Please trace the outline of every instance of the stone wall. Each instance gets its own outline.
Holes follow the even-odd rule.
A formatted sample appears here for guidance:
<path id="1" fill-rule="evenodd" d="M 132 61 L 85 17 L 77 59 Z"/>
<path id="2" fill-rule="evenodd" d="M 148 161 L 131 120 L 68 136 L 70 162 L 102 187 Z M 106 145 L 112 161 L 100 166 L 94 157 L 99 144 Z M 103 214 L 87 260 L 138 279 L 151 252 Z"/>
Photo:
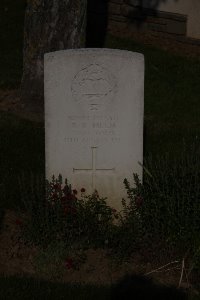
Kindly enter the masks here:
<path id="1" fill-rule="evenodd" d="M 153 34 L 161 34 L 177 39 L 186 37 L 187 38 L 193 38 L 200 39 L 200 19 L 195 24 L 193 16 L 198 13 L 196 11 L 200 12 L 200 1 L 198 0 L 198 7 L 195 6 L 196 0 L 187 1 L 183 0 L 153 1 L 157 4 L 151 5 L 152 1 L 138 0 L 89 0 L 89 15 L 93 17 L 94 24 L 102 19 L 107 15 L 107 27 L 110 32 L 114 32 L 126 30 L 140 32 L 153 32 Z M 142 9 L 140 3 L 144 4 Z M 190 21 L 193 20 L 193 23 Z"/>
<path id="2" fill-rule="evenodd" d="M 131 29 L 136 30 L 152 31 L 157 32 L 161 32 L 176 35 L 186 35 L 187 17 L 183 15 L 173 13 L 161 12 L 151 9 L 147 8 L 143 9 L 133 4 L 129 1 L 117 0 L 110 0 L 108 4 L 108 14 L 110 30 L 111 28 L 116 26 L 120 26 L 120 23 L 125 23 L 121 26 L 127 26 Z"/>

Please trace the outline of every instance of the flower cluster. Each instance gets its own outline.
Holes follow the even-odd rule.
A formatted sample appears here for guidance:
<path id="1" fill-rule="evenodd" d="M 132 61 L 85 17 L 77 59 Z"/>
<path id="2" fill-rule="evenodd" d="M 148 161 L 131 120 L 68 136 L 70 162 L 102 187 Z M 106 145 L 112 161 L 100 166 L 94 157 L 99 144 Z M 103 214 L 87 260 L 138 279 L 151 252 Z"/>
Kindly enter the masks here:
<path id="1" fill-rule="evenodd" d="M 20 219 L 16 219 L 15 222 L 16 225 L 21 226 L 23 225 L 23 221 Z"/>
<path id="2" fill-rule="evenodd" d="M 63 188 L 62 181 L 62 177 L 57 177 L 59 178 L 55 180 L 54 176 L 51 182 L 47 183 L 47 200 L 48 204 L 52 207 L 56 206 L 58 203 L 62 207 L 64 215 L 75 215 L 77 212 L 77 207 L 76 209 L 78 191 L 75 189 L 72 190 L 71 185 L 68 185 L 66 180 Z M 85 188 L 81 188 L 80 192 L 81 192 L 82 197 L 83 196 L 85 192 Z"/>
<path id="3" fill-rule="evenodd" d="M 135 204 L 137 208 L 140 208 L 143 204 L 144 201 L 142 196 L 138 195 L 136 195 L 135 198 Z"/>
<path id="4" fill-rule="evenodd" d="M 65 262 L 65 266 L 68 270 L 73 269 L 74 269 L 74 260 L 70 257 L 68 257 Z"/>

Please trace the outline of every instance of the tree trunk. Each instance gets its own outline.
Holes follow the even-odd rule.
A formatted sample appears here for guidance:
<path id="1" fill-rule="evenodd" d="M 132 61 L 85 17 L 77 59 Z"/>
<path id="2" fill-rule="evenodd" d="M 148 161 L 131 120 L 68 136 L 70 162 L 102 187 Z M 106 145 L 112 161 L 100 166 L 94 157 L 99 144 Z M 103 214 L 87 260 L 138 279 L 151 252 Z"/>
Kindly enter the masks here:
<path id="1" fill-rule="evenodd" d="M 21 85 L 21 101 L 28 110 L 35 111 L 43 111 L 44 103 L 44 78 L 43 73 L 44 66 L 43 61 L 44 53 L 71 48 L 79 48 L 85 46 L 86 16 L 87 4 L 87 0 L 28 0 L 25 16 L 24 37 L 24 51 L 23 55 L 24 59 L 23 64 L 23 73 Z"/>

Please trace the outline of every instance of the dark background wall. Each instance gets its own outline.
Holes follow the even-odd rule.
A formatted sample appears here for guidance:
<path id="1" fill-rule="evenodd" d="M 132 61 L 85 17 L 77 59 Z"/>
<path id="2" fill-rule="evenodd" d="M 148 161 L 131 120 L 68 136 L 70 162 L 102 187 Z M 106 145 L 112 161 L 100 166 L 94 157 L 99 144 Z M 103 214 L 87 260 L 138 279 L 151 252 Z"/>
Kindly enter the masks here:
<path id="1" fill-rule="evenodd" d="M 142 9 L 142 0 L 134 1 L 136 0 L 88 0 L 88 25 L 87 46 L 92 47 L 101 47 L 107 31 L 108 32 L 116 34 L 123 31 L 143 32 L 152 32 L 155 34 L 161 34 L 169 36 L 173 38 L 186 37 L 187 19 L 185 15 L 157 11 L 157 8 L 160 0 L 152 2 L 148 9 Z"/>

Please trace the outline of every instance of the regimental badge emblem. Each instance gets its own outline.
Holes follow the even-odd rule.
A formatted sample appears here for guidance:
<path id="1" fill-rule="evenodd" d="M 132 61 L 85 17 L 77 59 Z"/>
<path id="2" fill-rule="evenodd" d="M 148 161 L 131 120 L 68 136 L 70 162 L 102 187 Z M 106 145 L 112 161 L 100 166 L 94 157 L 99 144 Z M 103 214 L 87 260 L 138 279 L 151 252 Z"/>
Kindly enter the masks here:
<path id="1" fill-rule="evenodd" d="M 114 75 L 110 73 L 107 69 L 98 64 L 91 64 L 81 69 L 74 77 L 71 86 L 71 90 L 73 97 L 78 103 L 82 104 L 92 111 L 97 111 L 103 109 L 109 103 L 114 100 L 114 97 L 116 93 L 117 87 L 116 79 Z"/>

